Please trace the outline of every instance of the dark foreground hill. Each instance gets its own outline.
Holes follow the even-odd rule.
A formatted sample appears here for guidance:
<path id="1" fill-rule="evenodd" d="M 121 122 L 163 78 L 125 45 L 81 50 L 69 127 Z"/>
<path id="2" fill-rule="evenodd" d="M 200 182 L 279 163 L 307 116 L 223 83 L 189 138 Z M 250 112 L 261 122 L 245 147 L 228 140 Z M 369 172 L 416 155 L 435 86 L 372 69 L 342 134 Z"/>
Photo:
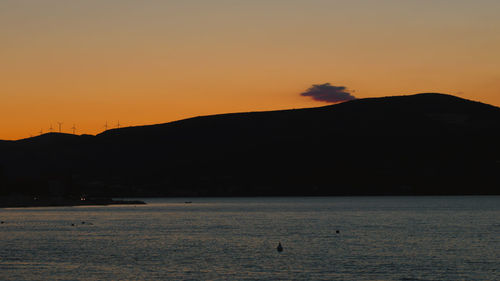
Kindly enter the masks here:
<path id="1" fill-rule="evenodd" d="M 418 95 L 354 100 L 340 104 L 316 108 L 265 112 L 240 113 L 198 117 L 164 124 L 108 130 L 96 136 L 85 135 L 79 136 L 54 133 L 17 141 L 0 142 L 0 171 L 1 195 L 21 194 L 43 196 L 78 196 L 82 193 L 94 196 L 238 196 L 271 195 L 388 195 L 413 194 L 500 194 L 500 108 L 443 94 L 420 94 Z"/>

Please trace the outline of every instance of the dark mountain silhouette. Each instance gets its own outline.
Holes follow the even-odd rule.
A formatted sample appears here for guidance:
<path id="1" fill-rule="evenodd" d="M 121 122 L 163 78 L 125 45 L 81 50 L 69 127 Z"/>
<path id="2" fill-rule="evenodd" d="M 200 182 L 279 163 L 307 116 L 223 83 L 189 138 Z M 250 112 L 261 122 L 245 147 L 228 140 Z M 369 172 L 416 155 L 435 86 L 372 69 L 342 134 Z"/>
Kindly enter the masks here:
<path id="1" fill-rule="evenodd" d="M 324 107 L 264 112 L 238 113 L 198 117 L 157 125 L 112 129 L 95 136 L 52 133 L 28 139 L 0 142 L 0 180 L 2 195 L 22 194 L 44 196 L 76 196 L 83 193 L 95 196 L 245 196 L 268 195 L 368 195 L 431 194 L 500 194 L 500 108 L 447 95 L 430 93 L 407 96 L 361 99 Z"/>

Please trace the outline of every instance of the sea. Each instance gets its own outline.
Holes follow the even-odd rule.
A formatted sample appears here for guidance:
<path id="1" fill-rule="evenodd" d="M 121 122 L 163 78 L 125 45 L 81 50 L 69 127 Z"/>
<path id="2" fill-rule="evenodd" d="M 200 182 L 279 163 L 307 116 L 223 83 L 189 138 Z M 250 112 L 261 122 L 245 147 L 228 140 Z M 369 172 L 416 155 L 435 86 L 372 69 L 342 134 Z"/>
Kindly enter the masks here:
<path id="1" fill-rule="evenodd" d="M 148 205 L 127 205 L 0 209 L 0 272 L 0 280 L 402 280 L 500 280 L 500 196 L 409 196 L 405 197 L 263 197 L 241 198 L 169 198 L 143 199 Z M 284 247 L 282 252 L 277 251 L 278 242 Z"/>

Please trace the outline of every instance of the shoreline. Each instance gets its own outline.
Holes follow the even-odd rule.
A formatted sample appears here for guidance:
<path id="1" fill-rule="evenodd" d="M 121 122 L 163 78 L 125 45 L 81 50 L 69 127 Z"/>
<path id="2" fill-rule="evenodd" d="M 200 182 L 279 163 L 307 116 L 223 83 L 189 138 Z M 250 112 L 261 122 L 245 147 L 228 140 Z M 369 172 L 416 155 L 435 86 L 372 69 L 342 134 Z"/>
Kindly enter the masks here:
<path id="1" fill-rule="evenodd" d="M 18 199 L 4 198 L 0 198 L 0 208 L 21 208 L 44 207 L 62 207 L 85 206 L 96 206 L 119 205 L 143 205 L 147 204 L 143 201 L 137 200 L 115 200 L 108 198 L 91 199 L 81 200 L 75 200 L 60 198 L 41 199 L 33 200 Z"/>

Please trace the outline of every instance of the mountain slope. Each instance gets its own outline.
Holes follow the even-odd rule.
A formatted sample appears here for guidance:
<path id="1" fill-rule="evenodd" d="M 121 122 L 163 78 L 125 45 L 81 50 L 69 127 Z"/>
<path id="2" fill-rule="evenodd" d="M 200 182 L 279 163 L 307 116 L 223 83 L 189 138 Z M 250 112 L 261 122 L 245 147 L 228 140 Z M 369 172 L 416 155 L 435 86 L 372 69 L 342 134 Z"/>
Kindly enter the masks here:
<path id="1" fill-rule="evenodd" d="M 419 95 L 364 99 L 316 108 L 263 112 L 239 113 L 198 117 L 162 124 L 109 130 L 96 136 L 76 136 L 64 134 L 48 134 L 34 138 L 0 144 L 0 152 L 4 156 L 0 161 L 5 193 L 17 190 L 33 193 L 82 192 L 116 196 L 133 196 L 196 195 L 207 196 L 256 195 L 450 194 L 499 194 L 500 152 L 497 144 L 500 140 L 500 108 L 443 94 L 417 94 Z"/>

